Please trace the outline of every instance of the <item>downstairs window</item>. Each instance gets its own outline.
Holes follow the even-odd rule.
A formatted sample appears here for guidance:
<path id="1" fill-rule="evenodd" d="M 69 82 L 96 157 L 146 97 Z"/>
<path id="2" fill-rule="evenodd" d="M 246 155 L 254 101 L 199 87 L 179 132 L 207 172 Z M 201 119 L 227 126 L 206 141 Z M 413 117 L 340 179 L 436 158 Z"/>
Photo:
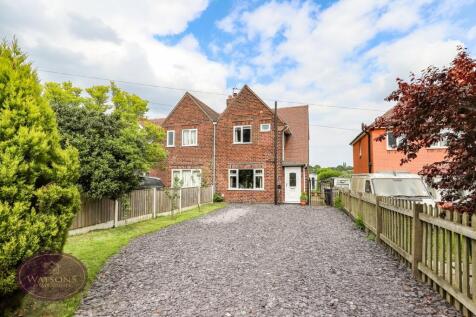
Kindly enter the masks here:
<path id="1" fill-rule="evenodd" d="M 264 188 L 263 169 L 229 169 L 229 189 L 235 189 L 240 190 L 238 189 L 249 190 L 259 190 Z"/>

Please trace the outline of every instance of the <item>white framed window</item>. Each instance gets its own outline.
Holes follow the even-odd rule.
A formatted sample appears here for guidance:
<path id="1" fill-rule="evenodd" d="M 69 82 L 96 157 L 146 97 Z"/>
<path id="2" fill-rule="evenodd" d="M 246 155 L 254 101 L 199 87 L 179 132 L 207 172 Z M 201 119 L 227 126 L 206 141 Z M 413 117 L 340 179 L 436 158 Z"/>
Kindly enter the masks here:
<path id="1" fill-rule="evenodd" d="M 429 148 L 447 148 L 448 146 L 448 141 L 446 140 L 441 140 L 436 142 L 432 144 L 431 144 Z"/>
<path id="2" fill-rule="evenodd" d="M 234 126 L 233 131 L 233 143 L 238 144 L 247 144 L 251 143 L 251 125 L 244 125 L 240 126 Z"/>
<path id="3" fill-rule="evenodd" d="M 167 147 L 174 147 L 175 145 L 175 131 L 173 130 L 168 130 L 167 133 Z"/>
<path id="4" fill-rule="evenodd" d="M 401 136 L 400 135 L 397 139 L 394 135 L 392 131 L 388 131 L 387 133 L 386 140 L 387 146 L 387 150 L 396 150 L 398 146 L 399 145 L 401 144 L 403 137 Z"/>
<path id="5" fill-rule="evenodd" d="M 198 136 L 197 129 L 183 129 L 182 132 L 182 146 L 197 146 L 198 139 L 197 134 Z"/>
<path id="6" fill-rule="evenodd" d="M 270 132 L 271 130 L 271 124 L 269 123 L 263 123 L 261 124 L 260 125 L 260 132 Z"/>
<path id="7" fill-rule="evenodd" d="M 229 169 L 229 179 L 228 190 L 264 190 L 264 173 L 263 169 Z"/>
<path id="8" fill-rule="evenodd" d="M 431 145 L 429 148 L 447 148 L 448 146 L 448 140 L 446 134 L 447 133 L 451 132 L 450 131 L 449 129 L 445 129 L 440 132 L 440 135 L 444 136 L 443 137 L 443 139 L 436 142 L 432 144 Z"/>
<path id="9" fill-rule="evenodd" d="M 172 185 L 174 184 L 173 183 L 176 178 L 183 182 L 182 186 L 183 188 L 194 187 L 200 187 L 201 185 L 201 170 L 199 169 L 176 169 L 172 170 Z"/>

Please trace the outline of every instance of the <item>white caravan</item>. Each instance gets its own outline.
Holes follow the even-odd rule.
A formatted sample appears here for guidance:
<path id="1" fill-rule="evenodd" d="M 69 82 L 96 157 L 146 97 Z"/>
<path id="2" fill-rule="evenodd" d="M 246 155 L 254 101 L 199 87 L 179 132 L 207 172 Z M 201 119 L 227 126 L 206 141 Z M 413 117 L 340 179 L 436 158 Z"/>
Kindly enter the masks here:
<path id="1" fill-rule="evenodd" d="M 351 178 L 351 191 L 359 193 L 370 193 L 379 196 L 401 198 L 418 201 L 428 204 L 435 204 L 435 199 L 431 194 L 428 188 L 420 176 L 416 174 L 404 173 L 371 173 L 369 174 L 354 174 Z"/>

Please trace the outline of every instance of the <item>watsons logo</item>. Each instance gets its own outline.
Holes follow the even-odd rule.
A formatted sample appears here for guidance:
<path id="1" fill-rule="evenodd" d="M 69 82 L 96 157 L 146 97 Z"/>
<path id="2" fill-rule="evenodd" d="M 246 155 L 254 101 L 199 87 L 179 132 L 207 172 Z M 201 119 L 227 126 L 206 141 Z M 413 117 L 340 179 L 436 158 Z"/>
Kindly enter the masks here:
<path id="1" fill-rule="evenodd" d="M 77 259 L 71 255 L 58 253 L 44 253 L 31 258 L 21 265 L 18 271 L 17 278 L 20 288 L 34 297 L 43 300 L 61 300 L 70 297 L 83 289 L 87 280 L 87 271 L 84 265 Z"/>

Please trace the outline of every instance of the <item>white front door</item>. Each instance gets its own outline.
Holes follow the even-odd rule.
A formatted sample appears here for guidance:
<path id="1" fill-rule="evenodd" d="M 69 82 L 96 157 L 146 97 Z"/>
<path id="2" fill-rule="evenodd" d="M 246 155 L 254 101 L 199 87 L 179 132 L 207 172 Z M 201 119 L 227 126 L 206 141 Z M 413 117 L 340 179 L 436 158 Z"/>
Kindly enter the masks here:
<path id="1" fill-rule="evenodd" d="M 301 187 L 301 167 L 285 167 L 285 203 L 300 203 Z"/>

